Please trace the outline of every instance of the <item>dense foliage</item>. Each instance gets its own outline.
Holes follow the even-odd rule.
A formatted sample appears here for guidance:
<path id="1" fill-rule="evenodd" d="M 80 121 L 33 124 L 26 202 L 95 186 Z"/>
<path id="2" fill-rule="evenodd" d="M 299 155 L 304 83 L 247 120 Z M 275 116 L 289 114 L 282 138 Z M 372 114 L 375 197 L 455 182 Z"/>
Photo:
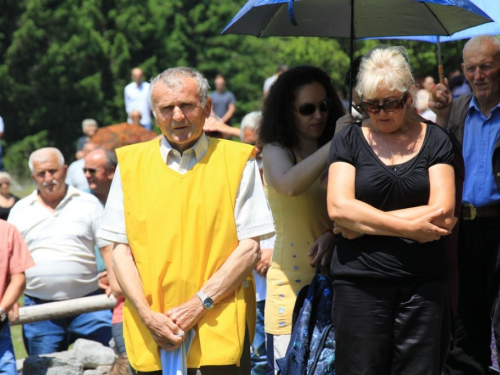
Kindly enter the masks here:
<path id="1" fill-rule="evenodd" d="M 123 88 L 130 80 L 130 69 L 136 66 L 142 67 L 148 78 L 169 67 L 181 65 L 191 66 L 203 72 L 212 83 L 214 76 L 220 72 L 226 76 L 229 89 L 234 92 L 238 101 L 236 119 L 241 119 L 244 113 L 260 108 L 263 80 L 274 73 L 278 64 L 285 63 L 291 66 L 307 63 L 319 66 L 329 72 L 340 89 L 349 61 L 347 40 L 308 38 L 275 38 L 259 39 L 252 36 L 219 35 L 223 28 L 244 4 L 246 0 L 151 0 L 139 2 L 130 0 L 0 0 L 0 113 L 6 124 L 4 147 L 7 167 L 11 158 L 18 160 L 21 155 L 8 155 L 21 148 L 13 146 L 28 136 L 47 130 L 47 142 L 60 148 L 70 161 L 74 154 L 75 141 L 81 134 L 81 120 L 89 117 L 97 119 L 101 125 L 123 122 L 125 118 Z M 435 45 L 412 42 L 391 42 L 409 47 L 416 76 L 437 75 Z M 459 67 L 461 41 L 443 46 L 444 62 L 448 69 Z M 356 56 L 376 45 L 376 41 L 356 41 Z"/>

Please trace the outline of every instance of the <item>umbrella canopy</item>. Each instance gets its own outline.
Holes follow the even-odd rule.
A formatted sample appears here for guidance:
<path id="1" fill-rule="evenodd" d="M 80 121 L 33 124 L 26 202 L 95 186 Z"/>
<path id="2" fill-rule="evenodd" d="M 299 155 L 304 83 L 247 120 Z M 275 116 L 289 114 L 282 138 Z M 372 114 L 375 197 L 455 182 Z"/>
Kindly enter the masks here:
<path id="1" fill-rule="evenodd" d="M 354 39 L 382 37 L 388 36 L 431 35 L 450 35 L 458 31 L 493 21 L 490 17 L 469 0 L 304 0 L 249 0 L 225 28 L 221 34 L 237 34 L 254 35 L 259 37 L 274 36 L 308 36 L 350 38 L 350 61 L 353 61 Z M 352 102 L 351 93 L 348 103 Z"/>
<path id="2" fill-rule="evenodd" d="M 158 135 L 154 132 L 150 131 L 139 125 L 126 123 L 121 123 L 100 128 L 97 131 L 91 139 L 91 142 L 105 148 L 113 150 L 120 147 L 154 139 Z"/>
<path id="3" fill-rule="evenodd" d="M 469 0 L 473 3 L 489 16 L 494 21 L 453 33 L 451 36 L 423 35 L 403 36 L 391 37 L 386 39 L 404 39 L 422 41 L 433 43 L 453 41 L 465 39 L 469 39 L 475 36 L 482 35 L 500 35 L 500 2 L 492 0 Z M 379 39 L 385 39 L 384 37 Z"/>
<path id="4" fill-rule="evenodd" d="M 486 14 L 469 0 L 314 0 L 249 0 L 222 32 L 222 34 L 244 34 L 262 37 L 271 36 L 306 36 L 333 37 L 357 39 L 371 37 L 415 35 L 450 35 L 458 31 L 485 23 L 492 20 Z"/>

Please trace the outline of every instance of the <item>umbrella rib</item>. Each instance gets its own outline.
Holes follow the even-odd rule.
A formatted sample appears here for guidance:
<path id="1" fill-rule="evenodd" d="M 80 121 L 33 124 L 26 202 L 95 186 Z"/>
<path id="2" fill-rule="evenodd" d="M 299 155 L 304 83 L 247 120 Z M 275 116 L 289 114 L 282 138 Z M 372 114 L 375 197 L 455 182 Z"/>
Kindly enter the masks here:
<path id="1" fill-rule="evenodd" d="M 422 3 L 432 14 L 434 17 L 439 23 L 446 32 L 445 36 L 449 36 L 451 35 L 448 31 L 447 29 L 441 21 L 440 19 L 435 13 L 428 5 L 427 3 Z"/>

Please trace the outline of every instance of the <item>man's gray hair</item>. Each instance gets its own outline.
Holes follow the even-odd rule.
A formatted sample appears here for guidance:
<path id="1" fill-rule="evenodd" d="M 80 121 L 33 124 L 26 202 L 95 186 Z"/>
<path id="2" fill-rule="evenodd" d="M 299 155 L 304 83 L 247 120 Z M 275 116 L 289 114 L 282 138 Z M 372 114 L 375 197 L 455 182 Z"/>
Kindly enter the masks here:
<path id="1" fill-rule="evenodd" d="M 192 68 L 184 67 L 176 67 L 174 68 L 170 68 L 164 71 L 151 80 L 149 95 L 149 102 L 150 106 L 153 110 L 153 114 L 156 116 L 153 103 L 152 95 L 155 85 L 160 81 L 168 87 L 168 88 L 175 89 L 182 87 L 182 78 L 188 77 L 195 79 L 198 85 L 198 94 L 202 106 L 204 106 L 207 100 L 210 86 L 206 78 L 200 73 Z"/>
<path id="2" fill-rule="evenodd" d="M 61 152 L 57 148 L 51 147 L 44 147 L 46 148 L 41 148 L 32 152 L 29 158 L 29 168 L 32 174 L 34 169 L 33 164 L 35 161 L 40 163 L 48 160 L 48 155 L 55 154 L 57 158 L 58 163 L 62 168 L 65 164 L 64 157 Z"/>
<path id="3" fill-rule="evenodd" d="M 106 163 L 105 166 L 107 169 L 112 167 L 116 168 L 117 164 L 117 158 L 116 154 L 114 150 L 110 150 L 105 148 L 99 148 L 96 150 L 103 150 L 105 158 Z"/>
<path id="4" fill-rule="evenodd" d="M 256 131 L 258 130 L 261 124 L 262 118 L 262 112 L 258 111 L 253 111 L 255 112 L 251 112 L 244 116 L 240 126 L 240 138 L 243 139 L 244 137 L 244 133 L 245 129 L 252 129 Z"/>
<path id="5" fill-rule="evenodd" d="M 88 119 L 83 120 L 82 125 L 82 131 L 85 132 L 88 127 L 92 125 L 98 127 L 98 124 L 96 120 L 90 118 Z"/>
<path id="6" fill-rule="evenodd" d="M 489 42 L 496 46 L 497 50 L 497 54 L 499 54 L 500 56 L 500 39 L 495 36 L 487 35 L 480 35 L 472 38 L 468 41 L 465 44 L 463 48 L 463 53 L 469 48 L 479 48 L 482 44 L 486 42 L 486 43 Z"/>

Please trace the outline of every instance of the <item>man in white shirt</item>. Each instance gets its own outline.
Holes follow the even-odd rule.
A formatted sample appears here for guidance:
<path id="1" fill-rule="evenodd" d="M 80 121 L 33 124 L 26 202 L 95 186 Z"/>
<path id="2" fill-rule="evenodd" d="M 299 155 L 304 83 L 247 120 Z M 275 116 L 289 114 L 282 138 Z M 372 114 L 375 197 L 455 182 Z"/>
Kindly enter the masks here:
<path id="1" fill-rule="evenodd" d="M 148 100 L 149 90 L 149 83 L 142 80 L 143 76 L 143 70 L 137 67 L 132 70 L 131 77 L 133 82 L 127 85 L 124 90 L 125 107 L 128 117 L 128 122 L 132 124 L 132 120 L 130 117 L 132 110 L 138 110 L 141 114 L 141 118 L 140 122 L 142 126 L 149 130 L 152 129 L 150 109 Z"/>
<path id="2" fill-rule="evenodd" d="M 209 139 L 203 132 L 204 120 L 210 116 L 211 101 L 208 95 L 208 82 L 201 74 L 189 68 L 171 68 L 162 73 L 151 82 L 151 103 L 157 123 L 164 135 L 161 140 L 131 146 L 118 150 L 118 164 L 98 236 L 114 243 L 113 260 L 116 277 L 127 299 L 124 310 L 124 334 L 130 361 L 137 374 L 160 374 L 163 364 L 160 360 L 159 349 L 174 353 L 192 332 L 196 332 L 187 355 L 188 374 L 215 375 L 232 374 L 249 373 L 250 361 L 249 337 L 245 338 L 245 305 L 250 304 L 255 309 L 255 294 L 246 281 L 260 258 L 258 240 L 273 235 L 274 229 L 272 217 L 263 189 L 252 147 L 224 140 Z"/>
<path id="3" fill-rule="evenodd" d="M 8 220 L 17 227 L 24 239 L 36 265 L 26 271 L 26 288 L 24 298 L 24 306 L 32 306 L 54 301 L 67 300 L 100 293 L 94 249 L 94 244 L 104 251 L 110 243 L 97 239 L 96 235 L 102 215 L 103 209 L 97 198 L 65 184 L 67 168 L 63 156 L 57 148 L 42 148 L 32 153 L 29 160 L 29 166 L 37 188 L 32 194 L 21 200 L 13 207 Z M 105 310 L 64 318 L 24 324 L 23 335 L 28 355 L 38 355 L 67 350 L 68 346 L 78 338 L 84 338 L 108 345 L 111 338 L 111 311 Z"/>

